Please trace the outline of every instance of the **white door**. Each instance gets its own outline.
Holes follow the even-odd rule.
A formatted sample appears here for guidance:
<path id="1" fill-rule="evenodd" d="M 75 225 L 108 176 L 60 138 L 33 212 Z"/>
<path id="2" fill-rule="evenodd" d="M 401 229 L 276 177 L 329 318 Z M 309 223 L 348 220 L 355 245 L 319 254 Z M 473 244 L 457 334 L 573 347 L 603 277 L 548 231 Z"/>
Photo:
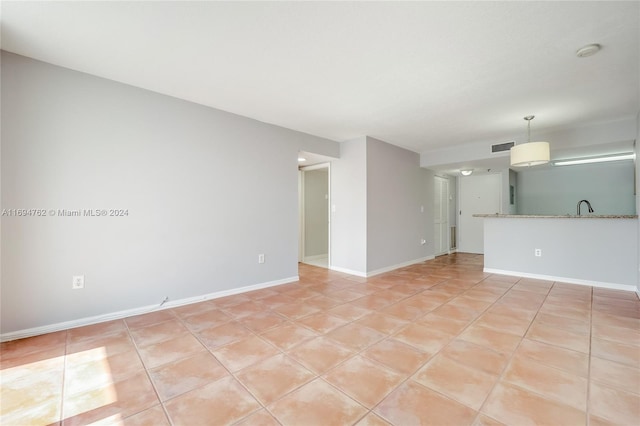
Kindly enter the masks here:
<path id="1" fill-rule="evenodd" d="M 448 180 L 441 177 L 435 176 L 434 199 L 434 246 L 435 256 L 449 253 L 449 230 L 448 218 L 449 214 L 448 209 L 448 201 L 449 195 L 448 184 Z"/>
<path id="2" fill-rule="evenodd" d="M 485 175 L 474 175 L 460 178 L 459 194 L 460 198 L 459 212 L 460 218 L 459 225 L 460 225 L 458 245 L 458 252 L 475 253 L 480 254 L 484 253 L 484 218 L 473 217 L 473 214 L 490 214 L 501 213 L 502 178 L 500 174 L 487 174 Z"/>

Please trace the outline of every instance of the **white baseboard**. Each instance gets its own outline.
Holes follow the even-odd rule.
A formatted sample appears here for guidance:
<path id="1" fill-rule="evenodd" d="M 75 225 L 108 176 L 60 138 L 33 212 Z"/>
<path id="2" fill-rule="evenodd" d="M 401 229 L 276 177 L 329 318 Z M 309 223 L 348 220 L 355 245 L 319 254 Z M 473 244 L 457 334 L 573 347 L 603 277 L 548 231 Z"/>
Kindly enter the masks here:
<path id="1" fill-rule="evenodd" d="M 220 291 L 199 296 L 192 297 L 171 301 L 158 305 L 156 304 L 94 316 L 37 327 L 6 333 L 0 335 L 0 342 L 2 342 L 44 334 L 68 329 L 80 327 L 151 312 L 163 310 L 180 306 L 247 292 L 294 282 L 299 280 L 298 276 L 231 289 Z"/>
<path id="2" fill-rule="evenodd" d="M 357 271 L 339 267 L 331 265 L 329 269 L 361 277 L 370 277 L 411 265 L 429 260 L 432 260 L 436 257 L 432 256 L 425 257 L 413 260 L 390 266 L 372 271 L 368 272 Z"/>
<path id="3" fill-rule="evenodd" d="M 405 262 L 387 267 L 381 268 L 373 271 L 367 272 L 366 277 L 370 277 L 401 268 L 426 261 L 435 259 L 435 256 L 431 255 L 433 256 L 429 256 Z"/>
<path id="4" fill-rule="evenodd" d="M 303 260 L 303 262 L 313 261 L 321 259 L 326 259 L 328 258 L 328 254 L 326 253 L 324 254 L 322 254 L 310 256 L 305 256 Z"/>
<path id="5" fill-rule="evenodd" d="M 539 274 L 535 274 L 503 270 L 488 268 L 484 268 L 483 271 L 488 273 L 536 279 L 581 285 L 619 290 L 631 291 L 635 291 L 637 290 L 635 286 L 631 285 L 615 283 L 610 283 L 564 277 L 559 277 Z"/>
<path id="6" fill-rule="evenodd" d="M 328 269 L 344 273 L 351 275 L 362 277 L 367 277 L 367 276 L 366 272 L 363 272 L 349 269 L 336 266 L 332 265 L 328 267 L 330 268 Z"/>

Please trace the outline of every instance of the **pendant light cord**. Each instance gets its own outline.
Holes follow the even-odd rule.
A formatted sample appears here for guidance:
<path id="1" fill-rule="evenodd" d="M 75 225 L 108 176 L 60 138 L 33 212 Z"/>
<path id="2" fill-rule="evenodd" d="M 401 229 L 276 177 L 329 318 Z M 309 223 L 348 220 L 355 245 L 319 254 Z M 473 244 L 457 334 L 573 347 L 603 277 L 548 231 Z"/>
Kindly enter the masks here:
<path id="1" fill-rule="evenodd" d="M 531 120 L 532 120 L 536 117 L 532 115 L 529 116 L 525 116 L 524 118 L 527 122 L 528 132 L 528 143 L 532 142 L 531 141 L 530 134 L 530 128 Z"/>

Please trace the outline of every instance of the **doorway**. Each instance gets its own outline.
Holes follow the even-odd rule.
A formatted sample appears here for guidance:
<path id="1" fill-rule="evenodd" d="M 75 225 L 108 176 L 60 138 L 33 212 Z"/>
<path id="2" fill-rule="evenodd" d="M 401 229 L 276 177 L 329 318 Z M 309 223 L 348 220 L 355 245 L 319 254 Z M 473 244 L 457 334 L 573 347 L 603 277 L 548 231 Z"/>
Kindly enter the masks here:
<path id="1" fill-rule="evenodd" d="M 311 265 L 327 268 L 331 265 L 330 258 L 330 166 L 329 162 L 300 168 L 300 192 L 300 201 L 299 205 L 300 215 L 299 261 Z"/>
<path id="2" fill-rule="evenodd" d="M 434 190 L 434 252 L 435 256 L 446 254 L 450 253 L 449 230 L 449 180 L 439 176 L 435 176 L 434 181 L 435 185 Z"/>
<path id="3" fill-rule="evenodd" d="M 483 175 L 463 176 L 459 178 L 459 224 L 460 229 L 458 243 L 458 252 L 484 254 L 484 222 L 483 218 L 473 217 L 474 214 L 490 214 L 501 213 L 502 197 L 502 174 L 492 173 Z"/>

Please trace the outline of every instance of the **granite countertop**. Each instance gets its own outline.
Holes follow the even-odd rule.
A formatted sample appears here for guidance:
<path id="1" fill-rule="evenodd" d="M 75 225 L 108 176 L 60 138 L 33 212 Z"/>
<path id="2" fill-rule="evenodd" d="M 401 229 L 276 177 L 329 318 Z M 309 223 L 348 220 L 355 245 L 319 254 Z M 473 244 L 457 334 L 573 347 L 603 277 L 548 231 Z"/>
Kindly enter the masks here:
<path id="1" fill-rule="evenodd" d="M 581 219 L 637 219 L 639 215 L 587 215 L 587 214 L 579 216 L 575 215 L 538 215 L 516 214 L 473 214 L 473 217 L 501 218 L 539 218 L 556 219 L 560 218 Z"/>

